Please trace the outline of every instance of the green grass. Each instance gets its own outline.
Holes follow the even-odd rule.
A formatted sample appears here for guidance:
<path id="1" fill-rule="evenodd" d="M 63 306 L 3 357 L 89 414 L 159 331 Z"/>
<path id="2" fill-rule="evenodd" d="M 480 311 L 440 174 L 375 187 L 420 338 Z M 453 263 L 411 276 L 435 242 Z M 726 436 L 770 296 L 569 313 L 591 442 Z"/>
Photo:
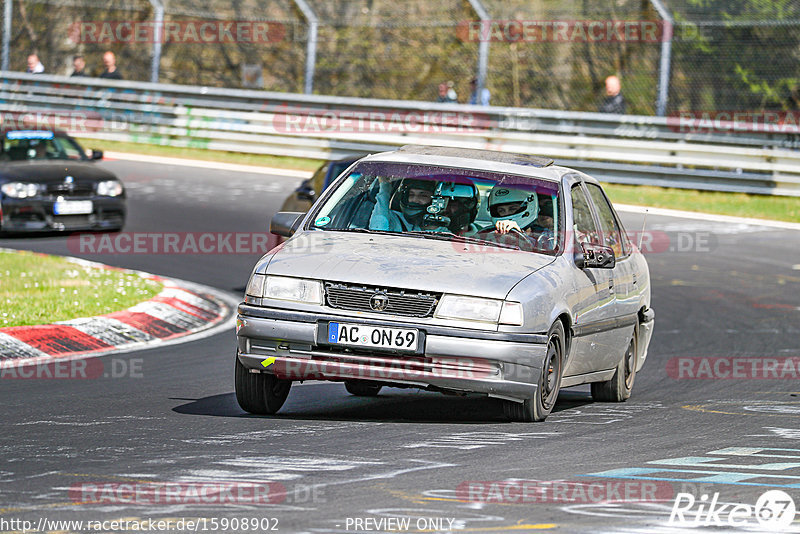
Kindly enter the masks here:
<path id="1" fill-rule="evenodd" d="M 800 197 L 785 197 L 737 193 L 715 192 L 645 186 L 610 184 L 604 184 L 604 188 L 612 202 L 717 214 L 796 222 L 800 222 Z"/>
<path id="2" fill-rule="evenodd" d="M 612 184 L 603 184 L 612 202 L 709 213 L 795 222 L 800 222 L 800 197 L 784 197 L 735 193 L 713 192 L 645 186 L 639 186 Z M 318 160 L 264 155 L 256 155 L 191 148 L 179 148 L 157 145 L 85 139 L 80 142 L 86 147 L 94 147 L 105 150 L 234 163 L 313 171 L 322 163 Z"/>
<path id="3" fill-rule="evenodd" d="M 85 148 L 95 148 L 105 151 L 111 151 L 201 160 L 260 166 L 312 171 L 316 170 L 322 163 L 322 161 L 295 157 L 252 154 L 203 149 L 174 147 L 162 145 L 77 138 L 80 144 Z"/>
<path id="4" fill-rule="evenodd" d="M 160 292 L 163 286 L 158 282 L 130 273 L 93 267 L 58 257 L 24 252 L 10 252 L 0 251 L 0 328 L 5 327 L 42 324 L 104 314 L 125 309 L 138 303 L 151 298 Z"/>

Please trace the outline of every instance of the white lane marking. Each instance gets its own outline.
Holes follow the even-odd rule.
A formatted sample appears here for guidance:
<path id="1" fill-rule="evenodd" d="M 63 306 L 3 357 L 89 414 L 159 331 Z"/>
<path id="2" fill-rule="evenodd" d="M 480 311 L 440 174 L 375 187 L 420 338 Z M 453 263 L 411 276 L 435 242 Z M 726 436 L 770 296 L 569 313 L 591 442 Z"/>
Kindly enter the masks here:
<path id="1" fill-rule="evenodd" d="M 766 436 L 777 436 L 782 438 L 800 440 L 800 429 L 792 428 L 770 427 L 764 427 L 764 429 L 771 433 Z M 763 435 L 754 435 L 757 437 Z"/>
<path id="2" fill-rule="evenodd" d="M 206 160 L 197 160 L 181 158 L 159 156 L 136 154 L 117 152 L 106 152 L 103 154 L 112 160 L 121 160 L 139 162 L 182 166 L 197 167 L 209 169 L 260 174 L 265 174 L 295 178 L 307 178 L 312 176 L 313 171 L 308 171 L 239 164 L 218 162 Z"/>
<path id="3" fill-rule="evenodd" d="M 621 204 L 614 203 L 614 207 L 619 211 L 634 213 L 647 213 L 651 215 L 696 219 L 707 221 L 747 224 L 754 225 L 765 226 L 776 228 L 794 230 L 800 230 L 800 223 L 795 223 L 761 219 L 730 216 L 668 209 L 651 207 Z"/>
<path id="4" fill-rule="evenodd" d="M 300 427 L 288 427 L 284 428 L 276 427 L 260 431 L 250 431 L 231 434 L 215 435 L 181 440 L 185 443 L 200 444 L 241 445 L 249 441 L 262 442 L 271 438 L 290 436 L 315 436 L 322 432 L 358 432 L 367 430 L 385 424 L 379 423 L 346 422 L 348 423 L 326 424 L 307 424 Z"/>
<path id="5" fill-rule="evenodd" d="M 518 433 L 496 432 L 485 432 L 477 431 L 475 432 L 463 432 L 444 436 L 425 441 L 404 445 L 403 448 L 451 448 L 463 450 L 468 450 L 477 449 L 485 447 L 503 445 L 509 442 L 516 441 L 526 441 L 530 439 L 543 439 L 558 434 L 555 432 L 540 432 Z"/>
<path id="6" fill-rule="evenodd" d="M 548 418 L 548 423 L 553 424 L 561 423 L 566 424 L 579 424 L 602 425 L 615 423 L 623 420 L 632 418 L 640 413 L 650 410 L 664 408 L 663 404 L 659 402 L 641 402 L 637 404 L 628 404 L 624 407 L 619 407 L 605 406 L 601 404 L 591 404 L 584 406 L 568 409 L 551 414 Z"/>
<path id="7" fill-rule="evenodd" d="M 772 230 L 765 226 L 741 223 L 720 223 L 713 221 L 706 221 L 696 220 L 694 221 L 688 221 L 672 222 L 661 224 L 653 222 L 652 225 L 648 224 L 648 230 L 679 233 L 682 232 L 704 232 L 704 235 L 712 234 L 719 235 L 735 235 L 744 233 L 767 232 Z"/>
<path id="8" fill-rule="evenodd" d="M 338 460 L 333 458 L 304 457 L 267 456 L 265 457 L 240 457 L 217 461 L 209 468 L 201 469 L 192 469 L 182 479 L 188 481 L 252 481 L 256 480 L 287 481 L 302 478 L 308 473 L 347 471 L 365 466 L 383 465 L 383 462 L 373 461 Z"/>

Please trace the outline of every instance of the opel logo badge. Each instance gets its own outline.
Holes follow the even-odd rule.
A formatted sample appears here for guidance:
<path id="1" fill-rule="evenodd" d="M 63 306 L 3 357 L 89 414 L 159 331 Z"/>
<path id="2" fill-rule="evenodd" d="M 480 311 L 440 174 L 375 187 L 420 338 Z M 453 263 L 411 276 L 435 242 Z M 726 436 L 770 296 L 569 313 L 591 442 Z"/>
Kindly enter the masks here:
<path id="1" fill-rule="evenodd" d="M 385 311 L 387 308 L 389 303 L 389 299 L 387 295 L 383 293 L 375 293 L 370 299 L 370 306 L 372 310 L 380 312 Z"/>

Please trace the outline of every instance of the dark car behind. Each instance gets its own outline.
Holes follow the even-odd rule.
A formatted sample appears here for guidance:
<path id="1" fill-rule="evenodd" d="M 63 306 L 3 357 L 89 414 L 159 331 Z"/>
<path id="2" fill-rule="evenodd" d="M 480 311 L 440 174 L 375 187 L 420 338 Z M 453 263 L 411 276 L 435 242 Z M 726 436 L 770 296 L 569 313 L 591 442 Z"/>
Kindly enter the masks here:
<path id="1" fill-rule="evenodd" d="M 301 183 L 286 199 L 281 207 L 280 211 L 298 212 L 307 212 L 316 200 L 321 194 L 340 174 L 362 156 L 350 156 L 339 160 L 328 161 L 318 168 L 312 176 Z"/>
<path id="2" fill-rule="evenodd" d="M 126 213 L 124 187 L 114 174 L 95 165 L 94 160 L 102 158 L 102 152 L 93 151 L 92 158 L 87 157 L 85 151 L 74 139 L 63 133 L 41 130 L 2 132 L 0 151 L 0 232 L 35 232 L 91 230 L 119 230 L 123 227 Z"/>

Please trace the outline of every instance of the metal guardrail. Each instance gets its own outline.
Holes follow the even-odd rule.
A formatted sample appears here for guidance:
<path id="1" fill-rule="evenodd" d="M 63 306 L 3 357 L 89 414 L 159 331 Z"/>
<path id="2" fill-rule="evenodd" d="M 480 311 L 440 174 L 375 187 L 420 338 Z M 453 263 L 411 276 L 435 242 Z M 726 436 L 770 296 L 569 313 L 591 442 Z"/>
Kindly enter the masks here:
<path id="1" fill-rule="evenodd" d="M 60 127 L 80 137 L 322 159 L 385 150 L 405 144 L 428 144 L 492 149 L 550 156 L 562 164 L 581 169 L 604 181 L 723 191 L 800 196 L 800 135 L 777 133 L 766 128 L 705 132 L 683 130 L 677 117 L 654 117 L 368 99 L 278 93 L 0 72 L 0 114 L 4 128 L 23 126 L 39 113 L 62 118 Z"/>

